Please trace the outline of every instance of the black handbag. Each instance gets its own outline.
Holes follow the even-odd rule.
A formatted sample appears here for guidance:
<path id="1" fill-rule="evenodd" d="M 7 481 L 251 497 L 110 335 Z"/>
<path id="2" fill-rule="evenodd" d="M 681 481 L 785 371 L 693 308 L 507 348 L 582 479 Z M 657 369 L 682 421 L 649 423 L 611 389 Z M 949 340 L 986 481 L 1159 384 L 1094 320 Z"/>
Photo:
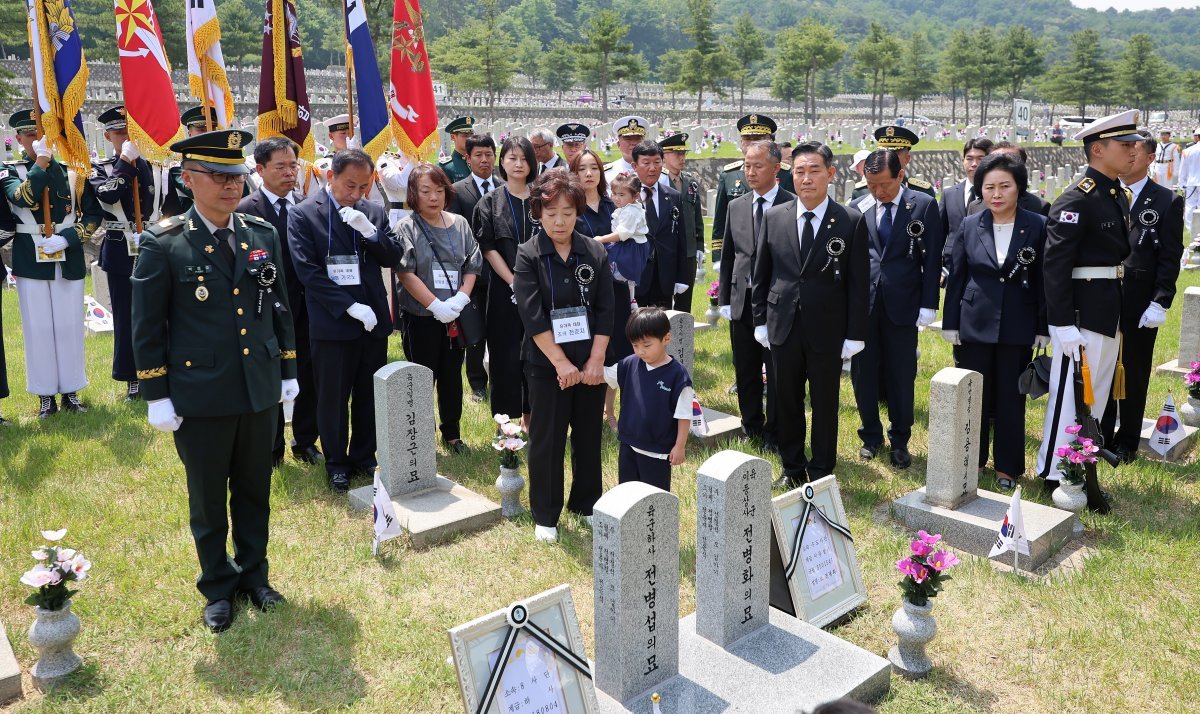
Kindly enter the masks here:
<path id="1" fill-rule="evenodd" d="M 486 328 L 483 316 L 477 307 L 473 302 L 468 302 L 459 315 L 456 321 L 449 325 L 456 325 L 458 329 L 447 329 L 451 340 L 456 347 L 470 347 L 478 345 L 484 342 L 486 335 Z M 434 257 L 442 271 L 449 285 L 448 273 L 446 270 L 434 243 L 425 230 L 423 220 L 414 216 L 421 228 L 422 233 L 429 244 Z"/>
<path id="2" fill-rule="evenodd" d="M 1049 392 L 1050 371 L 1052 366 L 1052 358 L 1046 354 L 1045 349 L 1041 348 L 1024 370 L 1018 381 L 1018 392 L 1036 400 Z"/>

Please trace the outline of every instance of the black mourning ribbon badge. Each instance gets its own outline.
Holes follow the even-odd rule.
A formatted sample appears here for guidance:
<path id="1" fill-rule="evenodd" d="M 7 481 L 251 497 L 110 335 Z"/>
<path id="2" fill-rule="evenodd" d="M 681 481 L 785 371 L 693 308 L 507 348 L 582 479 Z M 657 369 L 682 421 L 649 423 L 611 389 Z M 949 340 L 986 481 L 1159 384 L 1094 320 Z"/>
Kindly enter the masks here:
<path id="1" fill-rule="evenodd" d="M 1037 259 L 1037 252 L 1032 246 L 1024 246 L 1016 253 L 1016 261 L 1012 268 L 1005 279 L 1010 280 L 1014 278 L 1019 270 L 1021 273 L 1022 288 L 1029 288 L 1029 269 Z"/>
<path id="2" fill-rule="evenodd" d="M 810 516 L 814 512 L 830 528 L 839 533 L 853 543 L 853 538 L 848 527 L 837 523 L 827 516 L 824 511 L 814 505 L 813 500 L 815 492 L 811 484 L 807 484 L 804 490 L 805 505 L 799 522 L 799 526 L 794 534 L 791 551 L 785 570 L 785 577 L 790 580 L 799 565 L 801 548 Z"/>
<path id="3" fill-rule="evenodd" d="M 918 248 L 923 252 L 924 248 L 922 237 L 925 231 L 925 227 L 922 221 L 918 220 L 912 220 L 906 227 L 906 231 L 910 238 L 910 244 L 908 254 L 909 259 L 914 257 Z"/>
<path id="4" fill-rule="evenodd" d="M 1158 223 L 1160 217 L 1157 211 L 1153 209 L 1145 209 L 1138 214 L 1138 221 L 1143 226 L 1140 232 L 1138 243 L 1139 248 L 1144 241 L 1147 234 L 1151 233 L 1155 234 L 1154 241 L 1154 247 L 1158 246 L 1157 230 L 1153 227 Z"/>
<path id="5" fill-rule="evenodd" d="M 259 288 L 257 296 L 256 311 L 256 319 L 261 320 L 263 308 L 264 297 L 269 293 L 274 297 L 273 287 L 277 279 L 278 270 L 273 262 L 265 262 L 257 269 L 257 281 Z M 277 300 L 274 303 L 274 308 L 281 312 L 286 311 L 281 302 Z"/>
<path id="6" fill-rule="evenodd" d="M 834 236 L 827 241 L 825 246 L 828 257 L 825 265 L 822 269 L 823 273 L 832 266 L 834 271 L 834 276 L 835 282 L 840 282 L 841 278 L 839 257 L 843 254 L 847 246 L 846 242 L 842 237 Z"/>
<path id="7" fill-rule="evenodd" d="M 489 710 L 499 687 L 503 672 L 515 646 L 517 635 L 523 632 L 547 647 L 588 679 L 592 679 L 592 674 L 586 658 L 578 655 L 530 620 L 528 609 L 521 602 L 511 606 L 507 615 L 509 629 L 504 638 L 495 667 L 490 673 L 475 714 L 483 714 Z"/>

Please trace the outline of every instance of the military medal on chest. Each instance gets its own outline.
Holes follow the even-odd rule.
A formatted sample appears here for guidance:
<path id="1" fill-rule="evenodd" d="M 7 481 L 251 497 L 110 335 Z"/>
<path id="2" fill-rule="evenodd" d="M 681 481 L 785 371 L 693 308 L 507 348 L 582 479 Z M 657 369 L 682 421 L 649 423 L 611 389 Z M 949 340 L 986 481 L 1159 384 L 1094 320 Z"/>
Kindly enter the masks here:
<path id="1" fill-rule="evenodd" d="M 198 301 L 202 302 L 207 300 L 209 296 L 209 291 L 207 287 L 203 285 L 201 285 L 196 288 L 195 292 L 195 296 Z"/>

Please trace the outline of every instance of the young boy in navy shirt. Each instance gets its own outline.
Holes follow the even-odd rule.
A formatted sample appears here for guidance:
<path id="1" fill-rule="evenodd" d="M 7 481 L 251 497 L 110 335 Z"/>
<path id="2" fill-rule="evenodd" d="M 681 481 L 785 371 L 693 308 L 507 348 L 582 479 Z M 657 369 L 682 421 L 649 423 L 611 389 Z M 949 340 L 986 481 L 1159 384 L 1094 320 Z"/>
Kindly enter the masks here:
<path id="1" fill-rule="evenodd" d="M 691 419 L 694 394 L 690 377 L 684 366 L 665 352 L 670 339 L 670 322 L 664 311 L 656 307 L 639 307 L 631 315 L 624 329 L 635 353 L 604 369 L 606 381 L 611 388 L 620 389 L 621 409 L 618 423 L 619 457 L 619 482 L 639 481 L 670 491 L 671 466 L 683 463 Z"/>

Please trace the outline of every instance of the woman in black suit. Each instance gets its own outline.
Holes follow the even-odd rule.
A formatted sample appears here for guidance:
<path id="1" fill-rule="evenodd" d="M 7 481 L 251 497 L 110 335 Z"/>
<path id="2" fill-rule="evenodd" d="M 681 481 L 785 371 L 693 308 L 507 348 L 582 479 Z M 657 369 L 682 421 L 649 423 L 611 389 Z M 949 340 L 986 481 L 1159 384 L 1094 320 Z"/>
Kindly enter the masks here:
<path id="1" fill-rule="evenodd" d="M 521 346 L 524 333 L 513 291 L 514 270 L 518 248 L 536 233 L 535 221 L 529 212 L 530 184 L 536 176 L 537 166 L 532 145 L 525 137 L 510 137 L 501 144 L 498 174 L 506 183 L 482 197 L 475 207 L 473 224 L 479 247 L 494 276 L 488 292 L 486 341 L 488 350 L 492 413 L 513 417 L 529 414 L 527 389 L 522 375 Z"/>
<path id="2" fill-rule="evenodd" d="M 585 207 L 584 192 L 578 180 L 564 169 L 550 169 L 534 183 L 531 194 L 532 214 L 541 222 L 542 232 L 518 248 L 514 287 L 525 336 L 521 349 L 531 408 L 528 421 L 530 504 L 535 523 L 535 537 L 542 541 L 556 541 L 558 520 L 564 504 L 564 459 L 569 429 L 571 444 L 572 486 L 566 509 L 591 519 L 593 506 L 601 494 L 601 420 L 605 391 L 604 369 L 606 352 L 613 329 L 614 305 L 613 281 L 607 253 L 601 244 L 576 230 L 576 219 Z"/>
<path id="3" fill-rule="evenodd" d="M 1046 218 L 1017 206 L 1027 188 L 1027 172 L 1020 160 L 1003 153 L 988 155 L 975 172 L 974 187 L 986 210 L 966 217 L 951 237 L 951 249 L 941 335 L 956 347 L 956 366 L 981 373 L 984 379 L 979 462 L 980 469 L 987 463 L 991 419 L 995 421 L 994 467 L 1000 489 L 1011 490 L 1024 470 L 1025 396 L 1018 391 L 1018 380 L 1030 361 L 1033 348 L 1048 345 L 1045 298 L 1042 283 L 1042 262 L 1046 237 Z"/>

